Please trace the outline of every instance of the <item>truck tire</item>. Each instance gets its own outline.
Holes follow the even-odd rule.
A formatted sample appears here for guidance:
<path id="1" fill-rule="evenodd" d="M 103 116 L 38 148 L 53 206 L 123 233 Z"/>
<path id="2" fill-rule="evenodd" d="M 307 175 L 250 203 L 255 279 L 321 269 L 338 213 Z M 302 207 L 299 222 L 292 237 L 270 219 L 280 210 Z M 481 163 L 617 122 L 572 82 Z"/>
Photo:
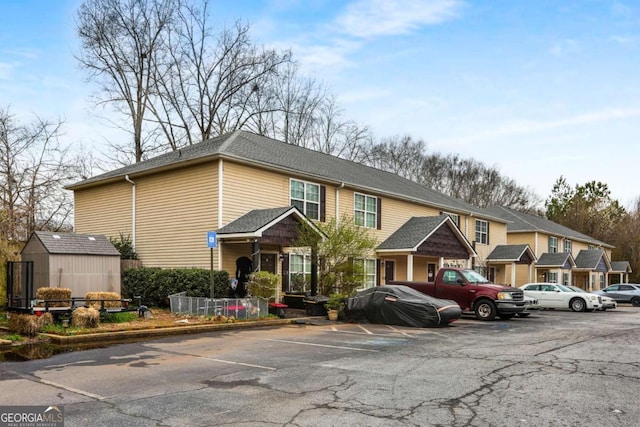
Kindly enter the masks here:
<path id="1" fill-rule="evenodd" d="M 490 300 L 486 299 L 482 299 L 474 304 L 474 309 L 475 315 L 477 319 L 482 320 L 489 321 L 494 319 L 497 313 L 496 305 Z"/>
<path id="2" fill-rule="evenodd" d="M 640 297 L 634 297 L 631 299 L 631 303 L 632 305 L 637 307 L 640 306 Z"/>
<path id="3" fill-rule="evenodd" d="M 586 305 L 585 301 L 581 298 L 576 297 L 571 300 L 570 301 L 569 305 L 572 311 L 577 312 L 586 311 Z"/>
<path id="4" fill-rule="evenodd" d="M 526 317 L 530 316 L 531 313 L 529 312 L 521 312 L 523 313 L 518 313 L 517 316 L 522 318 L 526 318 Z"/>

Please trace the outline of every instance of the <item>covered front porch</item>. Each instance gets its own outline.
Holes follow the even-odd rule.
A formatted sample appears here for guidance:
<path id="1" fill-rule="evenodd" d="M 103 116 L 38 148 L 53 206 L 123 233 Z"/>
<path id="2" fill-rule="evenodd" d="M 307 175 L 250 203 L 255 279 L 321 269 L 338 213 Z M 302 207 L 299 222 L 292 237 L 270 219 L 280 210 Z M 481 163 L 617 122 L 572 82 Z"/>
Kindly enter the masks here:
<path id="1" fill-rule="evenodd" d="M 472 268 L 473 260 L 477 255 L 471 244 L 448 215 L 429 217 L 413 217 L 404 224 L 375 249 L 380 262 L 380 271 L 379 284 L 385 284 L 394 280 L 419 281 L 433 281 L 439 268 L 447 266 L 451 267 Z"/>
<path id="2" fill-rule="evenodd" d="M 489 269 L 495 269 L 495 273 L 489 277 L 492 282 L 509 286 L 516 287 L 528 283 L 533 282 L 535 275 L 533 265 L 537 260 L 534 253 L 527 243 L 519 245 L 498 245 L 494 249 L 486 258 L 486 262 Z"/>

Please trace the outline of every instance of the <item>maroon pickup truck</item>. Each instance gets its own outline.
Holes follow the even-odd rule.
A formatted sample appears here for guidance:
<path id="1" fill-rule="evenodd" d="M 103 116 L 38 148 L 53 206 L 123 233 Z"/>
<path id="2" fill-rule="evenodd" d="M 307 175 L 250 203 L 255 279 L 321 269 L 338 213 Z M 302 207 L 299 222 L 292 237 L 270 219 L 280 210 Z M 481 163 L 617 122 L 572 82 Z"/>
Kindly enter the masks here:
<path id="1" fill-rule="evenodd" d="M 433 282 L 394 281 L 387 284 L 404 285 L 410 287 L 433 297 L 453 300 L 462 308 L 463 312 L 473 312 L 478 320 L 492 320 L 497 316 L 504 320 L 509 319 L 525 310 L 525 304 L 523 290 L 494 284 L 473 270 L 454 268 L 440 268 Z"/>

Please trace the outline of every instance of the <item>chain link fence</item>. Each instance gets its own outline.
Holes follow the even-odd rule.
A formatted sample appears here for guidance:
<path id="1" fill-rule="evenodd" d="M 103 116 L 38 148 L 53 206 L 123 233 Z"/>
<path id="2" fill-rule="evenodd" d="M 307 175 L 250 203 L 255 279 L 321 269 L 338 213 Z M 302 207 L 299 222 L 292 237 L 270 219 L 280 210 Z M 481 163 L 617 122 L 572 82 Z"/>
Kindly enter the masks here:
<path id="1" fill-rule="evenodd" d="M 224 316 L 228 318 L 233 317 L 236 319 L 255 319 L 268 317 L 269 312 L 268 299 L 251 297 L 249 298 L 226 298 L 216 299 L 200 297 L 194 297 L 186 296 L 186 292 L 180 292 L 180 293 L 169 295 L 171 312 L 176 313 L 197 316 Z"/>

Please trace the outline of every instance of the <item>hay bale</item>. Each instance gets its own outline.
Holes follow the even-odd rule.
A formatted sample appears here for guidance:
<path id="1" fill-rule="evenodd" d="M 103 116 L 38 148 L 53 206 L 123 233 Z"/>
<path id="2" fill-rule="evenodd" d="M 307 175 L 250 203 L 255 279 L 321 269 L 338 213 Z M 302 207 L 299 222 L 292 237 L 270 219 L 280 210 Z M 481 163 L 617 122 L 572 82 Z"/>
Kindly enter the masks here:
<path id="1" fill-rule="evenodd" d="M 120 308 L 122 305 L 121 301 L 121 297 L 118 293 L 112 292 L 88 292 L 85 296 L 85 305 L 100 310 L 101 308 L 101 300 L 105 300 L 104 303 L 104 308 Z"/>
<path id="2" fill-rule="evenodd" d="M 34 336 L 41 332 L 43 326 L 54 323 L 51 313 L 44 313 L 40 315 L 20 314 L 12 313 L 9 318 L 8 325 L 9 331 L 26 336 Z"/>
<path id="3" fill-rule="evenodd" d="M 60 302 L 54 302 L 48 303 L 48 307 L 70 307 L 72 294 L 71 289 L 67 288 L 56 288 L 44 287 L 36 289 L 36 299 L 41 300 L 65 300 Z M 38 307 L 43 307 L 46 305 L 43 303 L 38 303 Z"/>
<path id="4" fill-rule="evenodd" d="M 79 307 L 72 311 L 72 326 L 76 327 L 89 328 L 95 328 L 99 326 L 100 318 L 100 312 L 92 307 L 87 308 L 83 307 Z"/>

